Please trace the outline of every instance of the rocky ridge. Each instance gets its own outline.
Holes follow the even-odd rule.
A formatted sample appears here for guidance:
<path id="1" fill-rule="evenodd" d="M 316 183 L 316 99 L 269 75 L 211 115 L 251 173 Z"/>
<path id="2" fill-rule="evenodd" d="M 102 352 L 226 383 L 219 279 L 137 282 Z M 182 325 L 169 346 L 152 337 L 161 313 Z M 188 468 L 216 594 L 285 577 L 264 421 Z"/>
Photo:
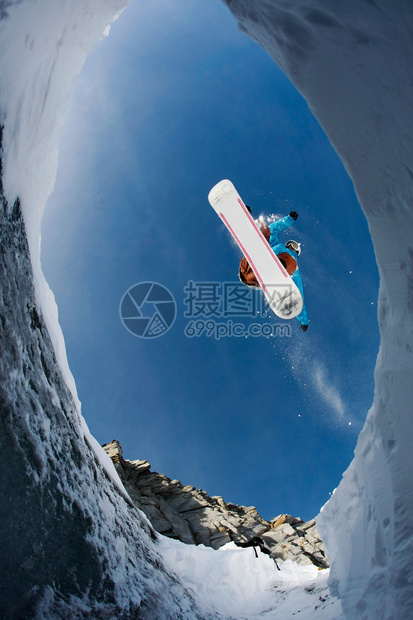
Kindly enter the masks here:
<path id="1" fill-rule="evenodd" d="M 247 542 L 257 536 L 262 538 L 271 555 L 278 563 L 290 559 L 302 565 L 313 564 L 321 568 L 329 567 L 314 520 L 307 522 L 286 514 L 281 514 L 270 521 L 264 520 L 259 514 L 255 507 L 240 506 L 226 502 L 219 496 L 209 496 L 204 490 L 198 490 L 192 486 L 184 486 L 177 480 L 171 480 L 167 476 L 150 470 L 150 463 L 144 459 L 131 461 L 123 458 L 122 447 L 118 441 L 114 440 L 103 447 L 111 458 L 120 477 L 134 504 L 145 513 L 155 530 L 161 534 L 181 541 L 186 544 L 203 545 L 217 549 L 231 541 L 238 543 Z"/>

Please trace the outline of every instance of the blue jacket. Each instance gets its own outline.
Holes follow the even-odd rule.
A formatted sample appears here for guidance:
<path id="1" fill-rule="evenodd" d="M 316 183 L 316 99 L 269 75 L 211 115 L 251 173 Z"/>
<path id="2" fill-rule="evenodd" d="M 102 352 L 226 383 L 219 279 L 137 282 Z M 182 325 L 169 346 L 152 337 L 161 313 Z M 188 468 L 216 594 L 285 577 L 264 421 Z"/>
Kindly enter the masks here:
<path id="1" fill-rule="evenodd" d="M 279 234 L 287 228 L 294 224 L 294 219 L 289 215 L 288 215 L 270 224 L 269 226 L 271 234 L 269 242 L 272 249 L 277 255 L 284 252 L 289 253 L 297 262 L 297 253 L 285 246 L 278 238 Z M 304 303 L 302 311 L 297 317 L 298 321 L 303 325 L 307 325 L 309 320 L 304 300 L 304 295 L 302 281 L 298 267 L 291 277 L 294 282 L 300 291 Z"/>

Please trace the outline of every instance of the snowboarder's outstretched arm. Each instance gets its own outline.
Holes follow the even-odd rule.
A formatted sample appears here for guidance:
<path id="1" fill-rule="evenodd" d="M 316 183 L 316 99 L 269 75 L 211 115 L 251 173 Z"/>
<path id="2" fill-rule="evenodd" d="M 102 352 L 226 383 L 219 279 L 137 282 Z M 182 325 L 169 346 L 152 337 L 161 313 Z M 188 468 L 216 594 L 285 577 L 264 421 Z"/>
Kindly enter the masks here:
<path id="1" fill-rule="evenodd" d="M 270 245 L 273 246 L 278 242 L 278 238 L 279 234 L 287 228 L 293 225 L 295 221 L 296 221 L 298 217 L 298 213 L 294 211 L 291 211 L 290 214 L 270 224 L 269 226 L 271 234 L 270 241 Z"/>
<path id="2" fill-rule="evenodd" d="M 276 221 L 271 223 L 269 226 L 272 234 L 277 234 L 277 235 L 293 224 L 295 220 L 294 219 L 291 215 L 288 215 Z"/>

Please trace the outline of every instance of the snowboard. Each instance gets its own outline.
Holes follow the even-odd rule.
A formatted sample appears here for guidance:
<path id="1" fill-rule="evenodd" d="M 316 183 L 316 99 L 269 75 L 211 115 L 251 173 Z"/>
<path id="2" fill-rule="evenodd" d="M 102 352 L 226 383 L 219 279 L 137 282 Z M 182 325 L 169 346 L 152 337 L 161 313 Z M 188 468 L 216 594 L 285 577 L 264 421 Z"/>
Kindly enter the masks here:
<path id="1" fill-rule="evenodd" d="M 303 300 L 298 288 L 282 265 L 253 219 L 231 181 L 224 179 L 212 188 L 208 196 L 209 202 L 228 229 L 248 261 L 257 279 L 271 309 L 276 316 L 285 319 L 292 319 L 302 312 Z"/>

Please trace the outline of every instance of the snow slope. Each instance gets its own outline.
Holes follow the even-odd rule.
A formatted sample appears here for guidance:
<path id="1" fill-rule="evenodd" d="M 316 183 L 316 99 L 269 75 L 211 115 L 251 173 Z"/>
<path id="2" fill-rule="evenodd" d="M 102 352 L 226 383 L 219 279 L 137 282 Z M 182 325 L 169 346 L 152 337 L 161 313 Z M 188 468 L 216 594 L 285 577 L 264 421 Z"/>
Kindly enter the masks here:
<path id="1" fill-rule="evenodd" d="M 382 342 L 377 364 L 375 397 L 351 464 L 340 485 L 317 519 L 332 565 L 329 586 L 340 596 L 346 618 L 410 618 L 413 605 L 411 560 L 413 549 L 413 452 L 410 447 L 413 422 L 410 411 L 413 400 L 412 363 L 413 340 L 412 317 L 412 158 L 413 114 L 411 81 L 413 20 L 411 3 L 401 0 L 335 0 L 225 0 L 245 31 L 266 49 L 303 94 L 331 140 L 353 180 L 371 232 L 380 273 L 379 318 Z M 94 617 L 132 613 L 150 591 L 153 617 L 219 617 L 219 613 L 233 615 L 223 593 L 228 591 L 237 615 L 287 618 L 300 611 L 300 617 L 341 618 L 338 602 L 315 610 L 314 597 L 307 606 L 307 576 L 284 566 L 280 576 L 261 558 L 259 564 L 245 565 L 243 575 L 256 574 L 253 587 L 236 572 L 232 555 L 240 552 L 229 548 L 217 553 L 152 539 L 142 516 L 128 512 L 127 496 L 117 493 L 104 475 L 116 481 L 113 468 L 87 430 L 78 410 L 70 417 L 70 399 L 59 383 L 49 389 L 53 354 L 46 355 L 47 338 L 32 340 L 42 326 L 30 302 L 31 322 L 26 326 L 31 338 L 18 340 L 18 321 L 9 332 L 16 338 L 16 351 L 25 345 L 19 364 L 36 353 L 36 345 L 44 348 L 31 381 L 38 380 L 36 407 L 20 365 L 7 367 L 8 407 L 21 389 L 22 403 L 31 394 L 31 417 L 16 410 L 11 418 L 16 440 L 15 461 L 8 460 L 8 468 L 25 462 L 23 446 L 36 446 L 22 486 L 35 503 L 37 489 L 46 489 L 39 504 L 54 492 L 55 521 L 52 508 L 47 513 L 51 528 L 66 536 L 55 524 L 73 515 L 76 533 L 84 527 L 85 545 L 90 553 L 82 564 L 110 582 L 114 598 L 93 609 Z M 2 3 L 0 17 L 0 111 L 4 132 L 4 189 L 10 204 L 20 195 L 29 242 L 37 302 L 42 310 L 61 372 L 78 406 L 75 385 L 67 364 L 55 303 L 41 273 L 39 255 L 41 213 L 54 184 L 59 132 L 71 89 L 88 53 L 126 5 L 125 0 L 26 0 Z M 82 599 L 71 594 L 71 589 L 57 593 L 52 582 L 42 593 L 42 617 L 57 617 L 71 607 L 81 618 L 90 613 L 90 592 L 86 587 Z M 45 553 L 37 543 L 27 564 L 13 568 L 34 576 Z M 70 556 L 70 541 L 61 540 L 68 553 L 56 568 L 68 575 L 79 560 Z M 209 585 L 210 563 L 221 570 L 223 589 Z M 311 590 L 324 599 L 324 575 Z M 39 505 L 16 503 L 29 516 Z M 98 465 L 90 465 L 89 445 L 94 447 Z M 17 531 L 19 513 L 8 515 Z M 253 596 L 260 598 L 266 607 L 254 606 Z M 57 472 L 63 476 L 57 485 L 50 486 Z M 14 444 L 10 439 L 7 455 L 12 458 Z M 64 400 L 63 416 L 59 414 L 59 398 Z M 82 588 L 77 573 L 73 588 Z M 13 214 L 9 215 L 11 231 L 15 225 Z M 103 586 L 97 583 L 95 601 Z M 16 289 L 24 294 L 24 281 Z M 273 596 L 275 585 L 281 597 Z M 301 584 L 292 590 L 295 579 Z"/>
<path id="2" fill-rule="evenodd" d="M 42 311 L 58 362 L 77 405 L 81 430 L 116 486 L 126 495 L 110 459 L 90 433 L 84 418 L 80 414 L 80 405 L 77 395 L 76 386 L 67 361 L 64 339 L 58 320 L 58 311 L 54 296 L 43 275 L 40 262 L 41 220 L 47 200 L 53 190 L 58 162 L 58 139 L 73 86 L 88 55 L 98 41 L 109 34 L 111 23 L 116 20 L 130 0 L 66 0 L 62 3 L 45 0 L 17 1 L 9 0 L 0 14 L 0 124 L 4 125 L 3 140 L 3 181 L 5 196 L 11 205 L 18 195 L 21 202 L 32 262 L 36 297 Z"/>
<path id="3" fill-rule="evenodd" d="M 403 0 L 345 1 L 309 0 L 270 1 L 226 0 L 227 5 L 239 20 L 243 30 L 266 49 L 303 95 L 329 137 L 353 181 L 358 198 L 368 221 L 380 274 L 378 319 L 381 335 L 381 346 L 376 366 L 374 402 L 358 442 L 354 459 L 338 488 L 316 521 L 332 565 L 330 586 L 342 599 L 344 612 L 348 618 L 407 618 L 413 615 L 413 570 L 411 560 L 413 553 L 413 452 L 410 445 L 413 432 L 412 405 L 413 401 L 412 362 L 413 340 L 413 215 L 413 92 L 411 74 L 413 63 L 413 5 Z"/>
<path id="4" fill-rule="evenodd" d="M 272 559 L 258 551 L 257 558 L 252 548 L 244 549 L 236 547 L 234 543 L 229 543 L 217 551 L 203 546 L 183 545 L 177 541 L 162 537 L 160 547 L 163 559 L 172 571 L 176 572 L 194 597 L 200 608 L 214 615 L 221 613 L 229 618 L 255 620 L 262 618 L 269 620 L 286 620 L 296 615 L 305 620 L 316 618 L 320 620 L 343 620 L 340 600 L 331 596 L 327 583 L 329 569 L 320 570 L 313 566 L 302 567 L 289 560 L 281 564 L 281 568 L 279 572 Z"/>

